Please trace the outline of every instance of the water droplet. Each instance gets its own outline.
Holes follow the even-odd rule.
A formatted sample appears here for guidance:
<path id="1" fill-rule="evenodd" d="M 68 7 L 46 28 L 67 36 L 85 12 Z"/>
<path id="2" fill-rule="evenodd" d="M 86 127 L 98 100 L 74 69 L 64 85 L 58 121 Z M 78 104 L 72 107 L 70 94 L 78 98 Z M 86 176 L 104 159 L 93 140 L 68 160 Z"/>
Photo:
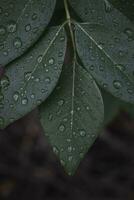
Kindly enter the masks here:
<path id="1" fill-rule="evenodd" d="M 46 83 L 50 83 L 51 81 L 51 80 L 48 76 L 45 80 Z"/>
<path id="2" fill-rule="evenodd" d="M 53 115 L 51 113 L 48 118 L 49 121 L 52 121 L 53 117 Z"/>
<path id="3" fill-rule="evenodd" d="M 16 49 L 17 47 L 17 49 L 21 47 L 22 46 L 22 42 L 20 38 L 16 38 L 14 41 L 14 45 Z"/>
<path id="4" fill-rule="evenodd" d="M 24 75 L 25 80 L 28 80 L 31 76 L 31 72 L 26 72 Z"/>
<path id="5" fill-rule="evenodd" d="M 31 98 L 34 99 L 35 98 L 35 94 L 31 94 Z"/>
<path id="6" fill-rule="evenodd" d="M 49 61 L 49 64 L 52 65 L 53 65 L 55 61 L 52 57 Z"/>
<path id="7" fill-rule="evenodd" d="M 28 103 L 28 99 L 27 98 L 23 98 L 25 99 L 22 99 L 22 105 L 26 105 Z"/>
<path id="8" fill-rule="evenodd" d="M 56 148 L 58 147 L 53 147 L 53 152 L 57 155 L 59 152 L 60 151 Z"/>
<path id="9" fill-rule="evenodd" d="M 14 101 L 18 101 L 19 97 L 19 93 L 17 92 L 15 92 L 13 96 Z"/>
<path id="10" fill-rule="evenodd" d="M 131 89 L 129 89 L 127 90 L 129 94 L 133 94 L 133 90 Z"/>
<path id="11" fill-rule="evenodd" d="M 124 32 L 129 38 L 133 37 L 133 31 L 129 28 L 128 28 L 124 30 Z"/>
<path id="12" fill-rule="evenodd" d="M 37 18 L 37 14 L 35 12 L 32 16 L 32 20 L 36 20 Z"/>
<path id="13" fill-rule="evenodd" d="M 120 89 L 122 86 L 121 82 L 117 80 L 116 79 L 113 83 L 113 85 L 116 89 Z"/>
<path id="14" fill-rule="evenodd" d="M 29 32 L 31 29 L 31 25 L 29 24 L 28 23 L 25 27 L 26 32 Z"/>
<path id="15" fill-rule="evenodd" d="M 80 132 L 80 136 L 84 137 L 86 134 L 85 130 L 81 130 Z"/>
<path id="16" fill-rule="evenodd" d="M 43 56 L 41 55 L 39 55 L 37 59 L 38 63 L 41 63 L 42 62 Z"/>
<path id="17" fill-rule="evenodd" d="M 68 152 L 71 153 L 72 151 L 72 147 L 70 145 L 68 148 Z"/>
<path id="18" fill-rule="evenodd" d="M 10 24 L 7 25 L 7 30 L 9 33 L 13 33 L 16 32 L 17 28 L 16 22 L 12 21 L 8 23 Z"/>
<path id="19" fill-rule="evenodd" d="M 65 130 L 65 126 L 64 125 L 60 125 L 59 127 L 59 131 L 62 132 Z"/>
<path id="20" fill-rule="evenodd" d="M 71 162 L 73 158 L 72 156 L 69 156 L 68 159 L 69 162 Z"/>
<path id="21" fill-rule="evenodd" d="M 10 84 L 9 78 L 6 76 L 2 77 L 2 78 L 0 82 L 1 86 L 3 89 L 7 89 Z"/>
<path id="22" fill-rule="evenodd" d="M 62 106 L 64 104 L 64 100 L 60 100 L 58 103 L 59 106 Z"/>
<path id="23" fill-rule="evenodd" d="M 89 70 L 93 71 L 94 70 L 94 66 L 92 64 L 89 68 Z"/>
<path id="24" fill-rule="evenodd" d="M 124 65 L 120 64 L 116 65 L 114 66 L 122 71 L 126 71 L 124 70 L 126 69 Z"/>

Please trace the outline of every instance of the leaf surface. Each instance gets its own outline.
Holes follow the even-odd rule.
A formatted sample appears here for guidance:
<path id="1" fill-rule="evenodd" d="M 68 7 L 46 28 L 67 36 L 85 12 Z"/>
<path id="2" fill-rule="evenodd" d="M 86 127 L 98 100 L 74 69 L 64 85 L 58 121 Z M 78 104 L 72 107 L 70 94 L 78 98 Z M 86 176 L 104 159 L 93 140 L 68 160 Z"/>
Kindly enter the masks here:
<path id="1" fill-rule="evenodd" d="M 45 133 L 48 139 L 53 147 L 54 152 L 58 155 L 62 164 L 70 176 L 74 173 L 80 162 L 97 137 L 99 133 L 98 132 L 103 120 L 103 104 L 100 92 L 95 82 L 90 76 L 81 66 L 73 64 L 68 64 L 64 66 L 62 74 L 57 87 L 52 95 L 48 99 L 45 103 L 41 105 L 40 109 L 41 121 L 44 128 Z"/>
<path id="2" fill-rule="evenodd" d="M 82 61 L 85 67 L 96 80 L 103 88 L 111 93 L 115 96 L 127 102 L 134 103 L 134 54 L 133 56 L 134 42 L 133 38 L 134 36 L 134 32 L 130 32 L 130 30 L 128 30 L 131 35 L 131 39 L 126 33 L 112 31 L 107 27 L 103 25 L 99 24 L 78 24 L 77 22 L 75 31 L 76 37 L 76 43 L 78 54 Z"/>
<path id="3" fill-rule="evenodd" d="M 56 0 L 4 0 L 0 0 L 0 65 L 4 66 L 19 56 L 23 54 L 26 49 L 30 47 L 39 37 L 42 33 L 46 27 L 51 18 L 52 15 L 55 7 Z"/>
<path id="4" fill-rule="evenodd" d="M 41 40 L 35 45 L 33 49 L 19 59 L 14 61 L 13 63 L 7 66 L 5 75 L 0 81 L 1 92 L 0 95 L 0 127 L 3 128 L 12 122 L 15 121 L 23 116 L 39 105 L 39 104 L 47 98 L 55 87 L 58 80 L 61 72 L 65 54 L 66 48 L 66 36 L 63 26 L 59 27 L 55 27 L 51 28 Z"/>

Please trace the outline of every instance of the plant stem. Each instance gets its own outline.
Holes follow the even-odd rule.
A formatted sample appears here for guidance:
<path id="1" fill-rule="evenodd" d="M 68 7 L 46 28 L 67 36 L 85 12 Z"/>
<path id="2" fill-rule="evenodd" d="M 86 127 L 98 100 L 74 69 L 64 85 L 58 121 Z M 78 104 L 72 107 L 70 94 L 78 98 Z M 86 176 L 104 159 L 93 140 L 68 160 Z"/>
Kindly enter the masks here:
<path id="1" fill-rule="evenodd" d="M 72 28 L 72 22 L 71 17 L 69 11 L 68 4 L 67 0 L 64 0 L 64 3 L 66 14 L 67 19 L 69 28 L 72 41 L 73 48 L 74 52 L 74 58 L 76 61 L 76 49 L 74 35 Z"/>

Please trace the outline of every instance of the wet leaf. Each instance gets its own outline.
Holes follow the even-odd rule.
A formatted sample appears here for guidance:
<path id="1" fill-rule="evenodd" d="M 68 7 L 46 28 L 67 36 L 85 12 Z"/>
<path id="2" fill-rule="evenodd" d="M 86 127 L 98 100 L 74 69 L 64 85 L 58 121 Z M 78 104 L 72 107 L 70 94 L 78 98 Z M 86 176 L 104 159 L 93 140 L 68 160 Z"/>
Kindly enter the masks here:
<path id="1" fill-rule="evenodd" d="M 60 159 L 61 163 L 64 167 L 70 176 L 74 173 L 80 162 L 97 137 L 99 133 L 98 132 L 103 120 L 103 104 L 100 92 L 96 84 L 89 74 L 83 69 L 78 65 L 72 64 L 74 65 L 69 64 L 64 66 L 58 86 L 52 94 L 44 104 L 42 104 L 40 108 L 41 120 L 46 135 L 52 146 L 54 151 Z"/>
<path id="2" fill-rule="evenodd" d="M 123 32 L 116 32 L 116 30 L 112 31 L 111 28 L 106 27 L 100 24 L 80 24 L 76 23 L 76 44 L 79 56 L 83 62 L 84 66 L 89 72 L 103 88 L 111 93 L 115 96 L 127 102 L 134 103 L 134 57 L 133 53 L 134 43 L 134 33 L 132 29 L 127 29 Z"/>
<path id="3" fill-rule="evenodd" d="M 65 32 L 62 26 L 60 27 L 54 27 L 50 29 L 44 37 L 36 44 L 32 50 L 11 64 L 7 66 L 5 75 L 0 81 L 1 92 L 0 95 L 0 120 L 1 118 L 0 128 L 3 128 L 12 122 L 20 118 L 29 112 L 36 107 L 49 96 L 52 91 L 56 85 L 59 78 L 64 60 L 64 57 L 66 49 L 66 37 Z"/>
<path id="4" fill-rule="evenodd" d="M 23 1 L 17 0 L 0 0 L 0 63 L 4 66 L 15 59 L 17 57 L 23 54 L 25 50 L 29 47 L 37 40 L 48 24 L 54 11 L 56 0 L 21 0 Z"/>

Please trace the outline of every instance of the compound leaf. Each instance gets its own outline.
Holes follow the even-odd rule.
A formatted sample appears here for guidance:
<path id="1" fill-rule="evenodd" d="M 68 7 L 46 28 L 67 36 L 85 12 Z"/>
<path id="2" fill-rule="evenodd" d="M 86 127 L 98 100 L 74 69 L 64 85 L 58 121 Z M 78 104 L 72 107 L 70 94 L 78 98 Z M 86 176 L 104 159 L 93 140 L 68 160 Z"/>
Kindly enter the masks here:
<path id="1" fill-rule="evenodd" d="M 99 129 L 103 121 L 103 104 L 101 95 L 99 90 L 95 82 L 85 70 L 81 66 L 73 64 L 68 64 L 64 66 L 59 83 L 53 94 L 48 99 L 45 103 L 41 105 L 40 109 L 41 121 L 44 128 L 45 133 L 48 139 L 53 147 L 54 152 L 58 155 L 62 164 L 70 176 L 74 173 L 80 162 L 97 137 Z"/>
<path id="2" fill-rule="evenodd" d="M 19 56 L 29 47 L 37 40 L 46 27 L 51 18 L 52 15 L 55 7 L 56 0 L 21 0 L 23 1 L 17 0 L 0 0 L 0 65 L 4 66 L 15 59 L 15 58 Z"/>
<path id="3" fill-rule="evenodd" d="M 35 45 L 33 49 L 19 59 L 14 61 L 13 63 L 7 66 L 5 75 L 0 81 L 1 92 L 0 95 L 0 129 L 5 127 L 12 122 L 20 118 L 29 112 L 33 109 L 48 97 L 54 88 L 59 78 L 64 60 L 64 57 L 66 49 L 66 35 L 63 26 L 59 27 L 54 27 L 50 29 L 42 39 Z"/>

